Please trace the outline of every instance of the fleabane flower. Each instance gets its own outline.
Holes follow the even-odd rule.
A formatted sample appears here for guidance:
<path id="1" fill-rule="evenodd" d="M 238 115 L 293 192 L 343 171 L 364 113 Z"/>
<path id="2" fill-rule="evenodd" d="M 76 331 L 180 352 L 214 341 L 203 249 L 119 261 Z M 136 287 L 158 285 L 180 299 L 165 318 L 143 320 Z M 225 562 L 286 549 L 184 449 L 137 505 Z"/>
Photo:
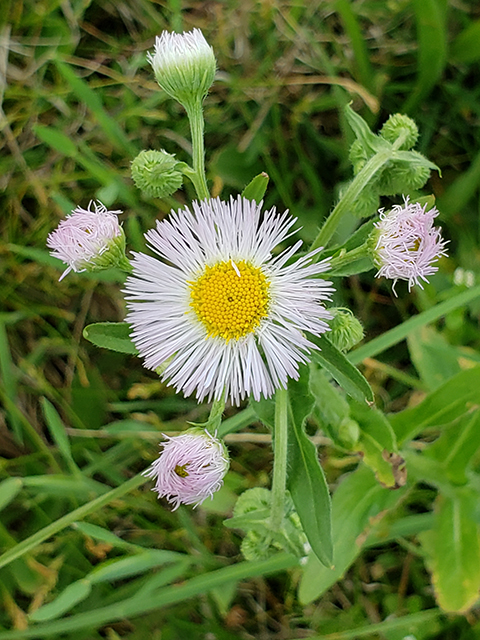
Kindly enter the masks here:
<path id="1" fill-rule="evenodd" d="M 180 34 L 163 31 L 161 35 L 156 37 L 154 54 L 150 53 L 146 56 L 153 68 L 157 82 L 165 92 L 185 106 L 190 104 L 194 100 L 203 100 L 214 80 L 216 69 L 216 60 L 212 47 L 208 44 L 199 28 Z"/>
<path id="2" fill-rule="evenodd" d="M 160 259 L 140 253 L 134 254 L 132 276 L 127 279 L 125 291 L 129 310 L 126 320 L 132 327 L 131 336 L 147 368 L 156 370 L 163 365 L 161 377 L 188 396 L 194 393 L 199 401 L 205 398 L 218 400 L 224 395 L 236 404 L 250 394 L 258 401 L 261 396 L 270 397 L 276 388 L 286 387 L 288 378 L 298 379 L 299 364 L 307 362 L 310 350 L 317 348 L 304 332 L 318 335 L 330 329 L 325 321 L 332 317 L 323 304 L 334 291 L 330 283 L 317 276 L 329 268 L 328 261 L 314 262 L 317 250 L 294 260 L 293 256 L 301 245 L 301 240 L 274 256 L 273 249 L 293 233 L 291 229 L 295 221 L 287 212 L 277 216 L 274 208 L 261 215 L 261 205 L 240 197 L 224 202 L 217 198 L 193 204 L 193 213 L 187 208 L 173 213 L 146 234 L 147 242 Z"/>
<path id="3" fill-rule="evenodd" d="M 61 281 L 70 271 L 80 272 L 100 270 L 115 266 L 125 260 L 125 238 L 123 230 L 118 220 L 118 214 L 122 211 L 110 211 L 100 202 L 91 201 L 87 210 L 78 207 L 71 212 L 47 238 L 47 245 L 51 250 L 51 255 L 69 265 L 60 278 Z"/>
<path id="4" fill-rule="evenodd" d="M 207 497 L 211 497 L 223 485 L 223 479 L 229 467 L 229 460 L 227 450 L 221 441 L 202 428 L 193 428 L 178 436 L 173 437 L 163 436 L 168 440 L 163 445 L 163 449 L 158 459 L 145 471 L 144 476 L 155 478 L 155 486 L 153 490 L 157 492 L 159 498 L 165 497 L 173 506 L 175 511 L 180 504 L 192 504 L 196 506 L 202 503 Z"/>
<path id="5" fill-rule="evenodd" d="M 410 203 L 408 196 L 402 205 L 395 205 L 387 214 L 380 210 L 380 220 L 375 224 L 376 230 L 372 233 L 373 247 L 373 258 L 378 270 L 376 277 L 385 277 L 394 280 L 393 289 L 395 294 L 395 285 L 398 279 L 408 281 L 409 290 L 416 284 L 423 288 L 421 281 L 428 282 L 427 276 L 431 275 L 439 269 L 433 264 L 442 256 L 446 256 L 446 241 L 442 238 L 440 229 L 434 226 L 434 221 L 439 213 L 435 207 L 427 211 L 427 204 L 423 206 L 419 203 Z"/>

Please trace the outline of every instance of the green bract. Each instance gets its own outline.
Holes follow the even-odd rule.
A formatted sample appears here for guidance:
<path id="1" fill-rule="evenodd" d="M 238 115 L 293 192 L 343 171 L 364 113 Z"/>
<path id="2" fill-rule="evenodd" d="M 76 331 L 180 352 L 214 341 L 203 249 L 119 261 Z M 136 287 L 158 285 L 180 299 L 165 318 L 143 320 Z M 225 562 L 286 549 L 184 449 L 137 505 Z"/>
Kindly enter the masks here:
<path id="1" fill-rule="evenodd" d="M 174 156 L 163 150 L 158 151 L 154 150 L 142 150 L 133 161 L 131 167 L 131 174 L 136 186 L 148 196 L 158 198 L 166 197 L 173 194 L 182 186 L 183 180 L 183 176 L 181 172 L 178 168 L 182 164 L 177 161 Z"/>
<path id="2" fill-rule="evenodd" d="M 148 59 L 154 70 L 157 81 L 163 90 L 183 105 L 188 106 L 195 102 L 204 98 L 214 80 L 216 69 L 216 61 L 213 49 L 209 46 L 202 33 L 198 28 L 191 31 L 180 34 L 164 32 L 156 38 L 154 54 L 149 54 Z"/>

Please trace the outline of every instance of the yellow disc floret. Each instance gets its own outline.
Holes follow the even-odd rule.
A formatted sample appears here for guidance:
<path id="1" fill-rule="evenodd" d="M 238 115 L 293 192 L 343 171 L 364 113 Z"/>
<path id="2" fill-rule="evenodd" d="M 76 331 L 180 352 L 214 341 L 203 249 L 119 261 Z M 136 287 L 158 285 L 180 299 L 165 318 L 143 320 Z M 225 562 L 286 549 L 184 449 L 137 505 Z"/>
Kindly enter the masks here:
<path id="1" fill-rule="evenodd" d="M 220 262 L 212 266 L 207 265 L 202 275 L 194 282 L 190 282 L 191 294 L 191 300 L 190 304 L 199 319 L 206 328 L 209 336 L 219 336 L 228 341 L 232 339 L 238 339 L 254 331 L 260 323 L 261 319 L 267 316 L 269 300 L 269 282 L 262 270 L 244 261 L 230 262 Z"/>

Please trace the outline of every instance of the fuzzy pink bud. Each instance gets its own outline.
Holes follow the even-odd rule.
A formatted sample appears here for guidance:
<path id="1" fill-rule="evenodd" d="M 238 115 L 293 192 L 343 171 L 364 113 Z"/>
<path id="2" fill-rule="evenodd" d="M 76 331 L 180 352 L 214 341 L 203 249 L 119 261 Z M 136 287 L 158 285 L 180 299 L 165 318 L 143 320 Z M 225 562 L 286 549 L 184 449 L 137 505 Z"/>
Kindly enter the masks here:
<path id="1" fill-rule="evenodd" d="M 375 277 L 384 277 L 394 280 L 393 289 L 396 296 L 394 286 L 399 279 L 408 281 L 409 290 L 416 284 L 423 288 L 421 281 L 428 282 L 427 277 L 437 271 L 438 267 L 433 264 L 442 256 L 448 255 L 445 249 L 446 243 L 442 238 L 440 229 L 434 226 L 434 220 L 439 213 L 435 207 L 426 212 L 426 206 L 419 203 L 410 203 L 408 196 L 402 205 L 395 205 L 387 214 L 380 210 L 380 221 L 374 224 L 377 230 L 373 235 L 374 245 L 374 261 L 379 270 Z"/>
<path id="2" fill-rule="evenodd" d="M 124 254 L 125 246 L 125 238 L 117 216 L 121 211 L 109 211 L 102 203 L 91 201 L 87 210 L 78 207 L 69 215 L 59 223 L 57 229 L 50 233 L 47 239 L 47 245 L 51 250 L 51 255 L 63 261 L 68 267 L 61 276 L 60 281 L 71 271 L 79 272 L 100 270 L 116 265 Z"/>
<path id="3" fill-rule="evenodd" d="M 193 428 L 178 436 L 172 437 L 165 436 L 167 439 L 159 458 L 144 472 L 145 476 L 155 478 L 156 482 L 154 489 L 158 494 L 159 498 L 165 497 L 174 506 L 173 510 L 177 509 L 180 504 L 192 504 L 196 506 L 202 503 L 207 497 L 211 497 L 223 485 L 223 479 L 229 467 L 229 461 L 226 449 L 221 441 L 204 429 L 198 428 Z"/>

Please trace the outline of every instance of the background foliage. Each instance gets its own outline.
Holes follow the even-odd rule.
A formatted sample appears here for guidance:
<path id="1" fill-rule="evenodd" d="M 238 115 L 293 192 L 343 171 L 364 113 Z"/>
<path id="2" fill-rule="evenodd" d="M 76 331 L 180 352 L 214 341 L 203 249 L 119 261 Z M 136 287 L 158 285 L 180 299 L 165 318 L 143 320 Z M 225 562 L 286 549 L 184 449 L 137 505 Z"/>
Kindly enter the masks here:
<path id="1" fill-rule="evenodd" d="M 1 211 L 0 414 L 2 545 L 0 638 L 204 638 L 208 632 L 219 638 L 476 638 L 480 629 L 475 606 L 478 581 L 479 361 L 479 299 L 471 280 L 480 273 L 478 199 L 480 172 L 478 62 L 480 58 L 480 11 L 476 4 L 429 0 L 279 2 L 92 1 L 13 0 L 2 5 L 0 58 L 2 151 L 0 157 Z M 355 451 L 335 437 L 335 416 L 330 416 L 330 428 L 318 433 L 315 413 L 306 427 L 315 438 L 334 499 L 334 529 L 337 559 L 335 574 L 310 562 L 302 569 L 286 553 L 253 564 L 241 561 L 239 531 L 222 526 L 241 490 L 270 484 L 271 438 L 249 407 L 227 413 L 229 437 L 233 463 L 223 490 L 198 510 L 181 509 L 172 514 L 136 476 L 156 457 L 160 433 L 181 430 L 189 420 L 201 421 L 209 410 L 176 396 L 131 356 L 94 348 L 81 337 L 86 323 L 124 319 L 119 272 L 72 276 L 59 283 L 60 266 L 45 250 L 45 237 L 68 211 L 95 198 L 124 213 L 122 217 L 134 250 L 143 248 L 143 232 L 168 211 L 194 196 L 188 191 L 169 201 L 148 200 L 132 187 L 128 166 L 140 149 L 162 147 L 186 161 L 190 154 L 188 123 L 180 107 L 160 92 L 144 56 L 162 29 L 187 30 L 199 26 L 215 49 L 220 73 L 205 103 L 208 175 L 215 195 L 235 193 L 262 170 L 271 176 L 266 205 L 290 209 L 302 226 L 301 236 L 309 242 L 338 196 L 337 187 L 352 177 L 347 152 L 353 135 L 341 113 L 348 101 L 376 130 L 391 112 L 404 112 L 415 118 L 421 133 L 418 149 L 441 168 L 442 178 L 433 173 L 427 193 L 434 192 L 451 255 L 425 289 L 392 297 L 390 286 L 366 273 L 337 281 L 336 304 L 349 306 L 365 325 L 367 343 L 351 355 L 375 390 L 377 407 L 395 415 L 390 422 L 408 461 L 409 483 L 395 492 L 381 487 Z M 461 548 L 447 544 L 454 522 Z M 361 409 L 352 405 L 346 410 L 362 425 Z M 359 221 L 352 215 L 344 230 L 345 238 Z M 335 513 L 351 515 L 346 523 Z"/>

